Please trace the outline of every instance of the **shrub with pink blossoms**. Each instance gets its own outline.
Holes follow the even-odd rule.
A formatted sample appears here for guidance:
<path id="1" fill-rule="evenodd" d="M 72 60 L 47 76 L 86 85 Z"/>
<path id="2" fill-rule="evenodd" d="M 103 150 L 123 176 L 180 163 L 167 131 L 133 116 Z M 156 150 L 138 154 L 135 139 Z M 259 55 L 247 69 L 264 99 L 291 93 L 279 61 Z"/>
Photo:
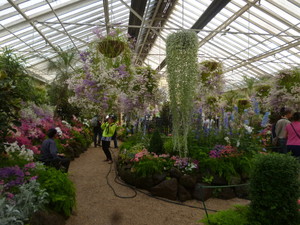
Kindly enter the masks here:
<path id="1" fill-rule="evenodd" d="M 222 158 L 235 157 L 239 155 L 239 154 L 235 148 L 229 145 L 226 146 L 222 145 L 216 145 L 213 150 L 212 149 L 209 153 L 209 157 L 212 158 Z"/>

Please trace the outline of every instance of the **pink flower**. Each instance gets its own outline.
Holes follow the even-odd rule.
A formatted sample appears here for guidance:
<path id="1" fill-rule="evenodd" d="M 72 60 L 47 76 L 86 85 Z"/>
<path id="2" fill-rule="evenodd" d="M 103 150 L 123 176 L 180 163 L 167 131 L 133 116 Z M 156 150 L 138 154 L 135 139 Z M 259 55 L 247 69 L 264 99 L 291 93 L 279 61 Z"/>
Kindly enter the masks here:
<path id="1" fill-rule="evenodd" d="M 14 198 L 14 194 L 13 194 L 9 192 L 7 192 L 6 195 L 8 199 L 13 199 Z"/>

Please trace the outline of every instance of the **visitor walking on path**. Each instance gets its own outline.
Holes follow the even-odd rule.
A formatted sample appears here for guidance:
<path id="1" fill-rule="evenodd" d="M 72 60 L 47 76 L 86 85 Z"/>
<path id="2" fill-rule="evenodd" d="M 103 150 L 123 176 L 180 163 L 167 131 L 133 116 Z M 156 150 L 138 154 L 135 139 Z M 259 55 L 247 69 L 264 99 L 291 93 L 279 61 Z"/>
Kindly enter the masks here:
<path id="1" fill-rule="evenodd" d="M 279 153 L 287 153 L 287 149 L 286 145 L 287 141 L 286 136 L 286 127 L 290 122 L 289 120 L 292 116 L 292 110 L 287 108 L 283 108 L 281 112 L 281 119 L 277 121 L 275 129 L 276 137 L 277 139 L 278 137 L 279 147 Z"/>
<path id="2" fill-rule="evenodd" d="M 112 163 L 112 157 L 109 149 L 110 147 L 110 142 L 116 130 L 117 126 L 116 122 L 115 124 L 116 118 L 116 117 L 112 115 L 108 118 L 107 122 L 103 123 L 101 126 L 103 132 L 102 135 L 102 147 L 104 152 L 106 156 L 106 160 L 104 160 L 109 162 L 107 163 Z"/>
<path id="3" fill-rule="evenodd" d="M 287 140 L 287 148 L 288 152 L 291 152 L 293 156 L 298 157 L 300 157 L 300 112 L 295 112 L 292 118 L 293 122 L 289 124 L 286 126 Z"/>

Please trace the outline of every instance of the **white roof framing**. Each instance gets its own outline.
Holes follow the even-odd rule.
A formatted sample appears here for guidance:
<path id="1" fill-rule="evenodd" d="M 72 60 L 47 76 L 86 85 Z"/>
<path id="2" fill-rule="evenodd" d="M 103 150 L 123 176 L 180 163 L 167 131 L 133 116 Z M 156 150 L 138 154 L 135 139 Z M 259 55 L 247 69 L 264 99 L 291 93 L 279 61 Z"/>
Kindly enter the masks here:
<path id="1" fill-rule="evenodd" d="M 239 85 L 242 80 L 243 76 L 254 77 L 258 78 L 265 75 L 273 75 L 280 70 L 300 65 L 300 0 L 231 0 L 203 29 L 197 30 L 199 38 L 199 61 L 210 59 L 220 61 L 224 64 L 225 78 L 229 88 Z M 137 14 L 131 7 L 131 0 L 13 0 L 0 0 L 0 48 L 9 47 L 19 54 L 28 58 L 27 62 L 31 70 L 49 82 L 55 77 L 47 72 L 47 61 L 44 56 L 51 58 L 57 57 L 57 47 L 64 49 L 72 47 L 80 51 L 86 48 L 89 41 L 93 39 L 92 28 L 99 26 L 107 31 L 112 27 L 129 27 L 129 13 Z M 173 10 L 163 27 L 152 27 L 153 23 L 150 12 L 158 12 L 152 9 L 161 5 L 162 0 L 146 0 L 147 4 L 145 13 L 140 28 L 141 32 L 150 26 L 154 29 L 146 31 L 146 36 L 156 33 L 157 37 L 144 61 L 144 65 L 149 65 L 154 69 L 162 69 L 162 73 L 166 70 L 159 67 L 166 57 L 165 40 L 168 35 L 181 29 L 190 29 L 214 0 L 166 0 L 175 5 Z M 144 41 L 140 32 L 138 39 L 139 45 L 145 48 L 149 47 Z M 138 59 L 141 55 L 141 49 L 135 53 Z"/>

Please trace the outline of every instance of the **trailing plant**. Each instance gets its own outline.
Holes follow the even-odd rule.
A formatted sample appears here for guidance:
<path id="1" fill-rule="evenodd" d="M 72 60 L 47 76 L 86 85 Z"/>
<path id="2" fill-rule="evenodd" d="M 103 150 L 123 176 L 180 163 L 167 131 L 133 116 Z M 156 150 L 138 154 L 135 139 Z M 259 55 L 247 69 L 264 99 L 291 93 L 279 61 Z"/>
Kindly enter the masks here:
<path id="1" fill-rule="evenodd" d="M 187 156 L 188 152 L 188 148 L 187 139 L 190 129 L 193 105 L 193 101 L 195 96 L 195 91 L 198 72 L 197 55 L 198 47 L 198 39 L 196 33 L 191 31 L 181 31 L 176 33 L 175 33 L 168 36 L 166 44 L 166 51 L 167 55 L 166 57 L 168 78 L 170 102 L 170 106 L 172 114 L 172 122 L 173 126 L 172 131 L 173 136 L 174 150 L 179 152 L 181 156 Z"/>
<path id="2" fill-rule="evenodd" d="M 122 64 L 125 64 L 128 68 L 131 64 L 131 59 L 132 57 L 131 52 L 131 48 L 135 47 L 134 46 L 134 42 L 132 38 L 131 40 L 124 30 L 118 28 L 114 29 L 113 29 L 107 34 L 103 34 L 100 28 L 98 27 L 97 27 L 93 29 L 93 33 L 98 37 L 95 41 L 96 46 L 99 51 L 100 52 L 105 56 L 104 60 L 106 61 L 108 66 L 118 67 Z"/>
<path id="3" fill-rule="evenodd" d="M 157 154 L 161 154 L 164 153 L 163 143 L 162 139 L 158 130 L 157 131 L 156 129 L 152 135 L 150 142 L 149 149 L 150 152 L 153 152 Z"/>
<path id="4" fill-rule="evenodd" d="M 300 220 L 297 203 L 300 192 L 299 173 L 300 165 L 294 157 L 288 155 L 278 154 L 272 154 L 264 155 L 264 154 L 257 157 L 254 162 L 254 167 L 251 174 L 250 191 L 251 204 L 250 205 L 251 218 L 263 225 L 280 225 L 284 224 L 295 225 L 299 224 Z"/>
<path id="5" fill-rule="evenodd" d="M 220 105 L 220 97 L 223 92 L 224 88 L 223 66 L 221 62 L 210 60 L 204 60 L 199 65 L 199 69 L 200 73 L 199 75 L 197 85 L 198 83 L 197 94 L 197 100 L 206 115 L 213 115 L 217 113 L 219 109 Z"/>
<path id="6" fill-rule="evenodd" d="M 75 188 L 73 183 L 71 182 L 66 174 L 54 168 L 49 167 L 45 170 L 38 170 L 38 181 L 41 185 L 41 187 L 45 189 L 49 195 L 47 199 L 49 202 L 49 207 L 55 211 L 62 214 L 66 216 L 70 216 L 72 211 L 75 206 L 76 202 L 75 197 Z"/>

